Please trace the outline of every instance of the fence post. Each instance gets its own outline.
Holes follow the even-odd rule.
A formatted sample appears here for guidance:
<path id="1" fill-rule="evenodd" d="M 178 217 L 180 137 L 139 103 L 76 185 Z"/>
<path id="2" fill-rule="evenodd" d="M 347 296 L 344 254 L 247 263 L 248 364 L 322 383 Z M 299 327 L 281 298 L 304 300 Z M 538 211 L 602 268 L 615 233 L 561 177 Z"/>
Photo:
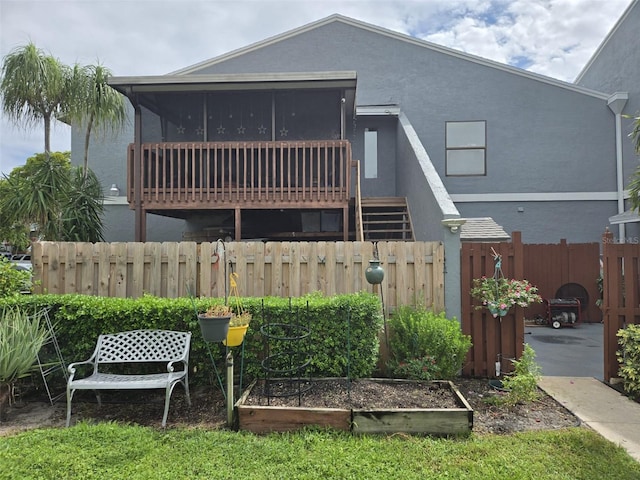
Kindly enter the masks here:
<path id="1" fill-rule="evenodd" d="M 617 319 L 611 317 L 611 309 L 613 305 L 617 309 L 617 292 L 611 290 L 617 290 L 620 286 L 616 279 L 610 278 L 611 259 L 612 253 L 610 248 L 614 242 L 613 234 L 607 226 L 602 236 L 602 250 L 603 254 L 602 259 L 603 276 L 602 281 L 603 295 L 602 299 L 603 323 L 603 345 L 604 367 L 604 380 L 608 382 L 613 378 L 618 376 L 618 366 L 615 354 L 617 347 Z M 611 280 L 616 284 L 618 288 L 613 287 Z M 615 298 L 611 297 L 616 294 Z"/>

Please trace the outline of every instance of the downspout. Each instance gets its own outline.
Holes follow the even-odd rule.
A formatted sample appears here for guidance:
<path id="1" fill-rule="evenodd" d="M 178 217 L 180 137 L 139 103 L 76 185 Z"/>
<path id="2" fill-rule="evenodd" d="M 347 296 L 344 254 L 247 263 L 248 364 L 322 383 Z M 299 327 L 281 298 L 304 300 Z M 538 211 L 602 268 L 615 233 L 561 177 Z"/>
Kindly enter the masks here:
<path id="1" fill-rule="evenodd" d="M 610 96 L 607 102 L 610 109 L 615 115 L 615 126 L 616 154 L 617 206 L 618 214 L 622 214 L 625 210 L 624 199 L 624 185 L 623 166 L 622 143 L 622 112 L 628 100 L 628 93 L 617 92 Z M 619 239 L 619 243 L 625 243 L 626 233 L 625 223 L 618 224 L 619 231 L 618 233 Z"/>

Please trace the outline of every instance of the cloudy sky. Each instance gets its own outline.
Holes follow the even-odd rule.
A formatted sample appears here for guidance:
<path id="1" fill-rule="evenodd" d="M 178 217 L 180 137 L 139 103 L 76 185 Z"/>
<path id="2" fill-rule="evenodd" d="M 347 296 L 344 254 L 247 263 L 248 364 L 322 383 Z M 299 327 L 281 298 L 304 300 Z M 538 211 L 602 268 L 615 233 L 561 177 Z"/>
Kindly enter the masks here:
<path id="1" fill-rule="evenodd" d="M 328 16 L 337 13 L 449 47 L 566 81 L 573 81 L 632 0 L 38 0 L 0 0 L 0 57 L 30 42 L 67 64 L 102 64 L 119 76 L 166 74 Z M 0 173 L 8 173 L 35 153 L 44 151 L 43 126 L 27 131 L 15 128 L 0 115 Z M 70 128 L 58 123 L 52 130 L 52 151 L 70 150 Z"/>

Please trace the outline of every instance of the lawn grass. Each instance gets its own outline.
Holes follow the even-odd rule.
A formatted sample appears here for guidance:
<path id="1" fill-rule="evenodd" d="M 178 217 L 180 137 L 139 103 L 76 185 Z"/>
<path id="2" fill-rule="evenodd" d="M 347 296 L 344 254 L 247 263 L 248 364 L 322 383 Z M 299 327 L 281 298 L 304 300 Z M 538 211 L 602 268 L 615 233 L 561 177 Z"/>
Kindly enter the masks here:
<path id="1" fill-rule="evenodd" d="M 312 429 L 294 433 L 260 436 L 249 433 L 224 430 L 180 429 L 157 430 L 152 428 L 114 423 L 80 423 L 70 428 L 33 430 L 0 439 L 0 478 L 5 479 L 339 479 L 509 479 L 555 479 L 618 479 L 640 479 L 640 466 L 626 452 L 587 428 L 532 432 L 502 436 L 492 435 L 447 439 L 401 435 L 387 436 L 355 436 L 349 433 Z"/>

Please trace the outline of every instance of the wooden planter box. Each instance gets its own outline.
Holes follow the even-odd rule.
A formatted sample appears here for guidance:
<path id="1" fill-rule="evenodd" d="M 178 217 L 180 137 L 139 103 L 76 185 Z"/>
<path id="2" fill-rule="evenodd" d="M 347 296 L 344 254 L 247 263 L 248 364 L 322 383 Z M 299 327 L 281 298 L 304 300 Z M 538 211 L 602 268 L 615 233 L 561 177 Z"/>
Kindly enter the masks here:
<path id="1" fill-rule="evenodd" d="M 470 434 L 473 426 L 473 410 L 467 401 L 453 384 L 447 381 L 437 381 L 441 388 L 449 388 L 459 408 L 396 408 L 390 409 L 314 408 L 302 406 L 298 407 L 251 405 L 246 404 L 247 399 L 256 386 L 256 382 L 252 383 L 235 404 L 238 429 L 259 433 L 294 431 L 310 425 L 360 433 L 394 433 L 425 434 L 441 436 Z M 379 383 L 396 383 L 400 380 L 376 379 L 369 380 Z M 331 379 L 314 379 L 313 382 L 329 381 Z"/>

